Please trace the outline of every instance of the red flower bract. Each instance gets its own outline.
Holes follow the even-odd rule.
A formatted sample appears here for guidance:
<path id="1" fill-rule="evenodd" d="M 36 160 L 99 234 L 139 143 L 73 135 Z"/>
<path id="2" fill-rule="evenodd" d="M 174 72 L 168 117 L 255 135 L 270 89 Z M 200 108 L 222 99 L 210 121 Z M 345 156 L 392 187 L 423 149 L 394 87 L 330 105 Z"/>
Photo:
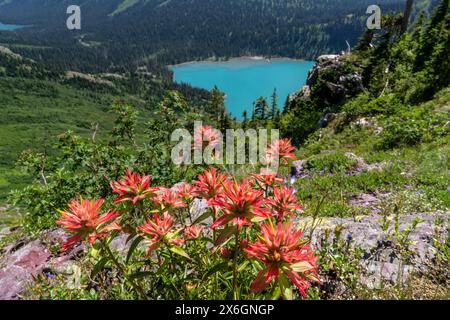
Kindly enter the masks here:
<path id="1" fill-rule="evenodd" d="M 183 202 L 181 197 L 179 193 L 167 188 L 160 188 L 159 193 L 157 196 L 152 199 L 152 200 L 155 204 L 159 206 L 161 211 L 167 211 L 171 212 L 177 208 L 186 207 L 186 204 Z"/>
<path id="2" fill-rule="evenodd" d="M 212 226 L 213 229 L 220 227 L 230 222 L 236 224 L 239 229 L 246 225 L 251 225 L 251 221 L 255 216 L 258 217 L 267 218 L 269 214 L 268 210 L 263 207 L 264 201 L 262 191 L 253 189 L 249 181 L 244 181 L 240 183 L 228 181 L 224 186 L 223 190 L 219 196 L 209 201 L 209 204 L 213 206 L 218 206 L 223 211 L 223 215 L 214 222 Z"/>
<path id="3" fill-rule="evenodd" d="M 192 200 L 194 196 L 195 187 L 189 184 L 189 183 L 184 182 L 177 185 L 176 184 L 176 188 L 174 187 L 171 189 L 177 189 L 173 191 L 179 192 L 178 193 L 181 198 L 182 198 L 185 203 L 190 203 Z"/>
<path id="4" fill-rule="evenodd" d="M 317 275 L 317 267 L 316 262 L 317 258 L 311 251 L 309 245 L 303 240 L 301 240 L 302 232 L 294 229 L 292 223 L 280 223 L 276 226 L 266 224 L 261 226 L 262 237 L 261 235 L 258 242 L 249 244 L 244 250 L 248 256 L 253 257 L 264 263 L 266 267 L 259 273 L 253 283 L 251 288 L 253 292 L 260 292 L 264 290 L 269 283 L 276 279 L 282 274 L 288 277 L 299 290 L 302 295 L 306 297 L 306 289 L 310 287 L 310 281 L 319 281 Z"/>
<path id="5" fill-rule="evenodd" d="M 178 238 L 176 233 L 174 231 L 173 221 L 172 217 L 169 213 L 165 212 L 162 217 L 160 215 L 154 214 L 153 220 L 149 220 L 146 224 L 139 227 L 138 229 L 145 234 L 150 236 L 149 239 L 150 245 L 148 251 L 149 255 L 152 251 L 160 246 L 161 242 L 166 241 L 166 243 L 171 244 L 180 245 L 184 243 L 183 239 Z"/>
<path id="6" fill-rule="evenodd" d="M 153 197 L 159 189 L 158 187 L 150 187 L 151 180 L 151 176 L 142 176 L 127 169 L 124 179 L 119 181 L 112 181 L 110 185 L 114 193 L 118 193 L 119 197 L 116 199 L 116 203 L 124 202 L 129 201 L 135 204 L 149 197 Z"/>
<path id="7" fill-rule="evenodd" d="M 94 243 L 97 238 L 101 238 L 107 235 L 108 230 L 100 230 L 100 228 L 120 215 L 118 213 L 109 211 L 102 215 L 101 214 L 101 208 L 104 202 L 104 199 L 94 200 L 88 200 L 80 199 L 80 201 L 74 199 L 69 205 L 69 211 L 62 211 L 62 216 L 56 223 L 63 226 L 68 230 L 75 233 L 74 237 L 69 238 L 67 242 L 63 245 L 63 252 L 74 246 L 78 242 L 86 238 L 87 238 L 91 244 Z"/>
<path id="8" fill-rule="evenodd" d="M 293 147 L 288 139 L 279 139 L 281 140 L 276 140 L 269 145 L 267 149 L 266 156 L 266 160 L 271 164 L 277 157 L 283 165 L 288 163 L 288 159 L 297 160 L 295 153 L 295 148 Z"/>
<path id="9" fill-rule="evenodd" d="M 283 179 L 277 177 L 277 173 L 262 173 L 258 174 L 254 173 L 250 175 L 254 181 L 256 186 L 263 188 L 268 187 L 266 186 L 273 187 L 274 187 L 283 183 Z"/>
<path id="10" fill-rule="evenodd" d="M 198 176 L 198 181 L 193 182 L 195 187 L 194 192 L 195 196 L 203 198 L 209 200 L 215 198 L 223 189 L 223 184 L 228 180 L 226 176 L 218 172 L 215 168 L 211 168 L 209 171 L 207 170 L 202 174 Z"/>
<path id="11" fill-rule="evenodd" d="M 220 143 L 221 135 L 220 131 L 208 125 L 204 125 L 196 128 L 196 132 L 194 134 L 194 139 L 195 147 L 203 149 L 207 146 L 211 146 L 214 147 L 218 145 Z"/>
<path id="12" fill-rule="evenodd" d="M 186 239 L 197 239 L 201 236 L 204 229 L 205 228 L 201 225 L 191 225 L 193 226 L 189 226 L 184 229 L 184 234 Z"/>
<path id="13" fill-rule="evenodd" d="M 294 218 L 294 212 L 302 210 L 302 206 L 298 202 L 297 198 L 294 195 L 296 190 L 285 186 L 280 188 L 274 188 L 274 193 L 273 198 L 269 198 L 266 200 L 266 204 L 270 205 L 272 210 L 272 214 L 278 216 L 278 220 L 281 221 L 285 215 L 289 215 Z"/>

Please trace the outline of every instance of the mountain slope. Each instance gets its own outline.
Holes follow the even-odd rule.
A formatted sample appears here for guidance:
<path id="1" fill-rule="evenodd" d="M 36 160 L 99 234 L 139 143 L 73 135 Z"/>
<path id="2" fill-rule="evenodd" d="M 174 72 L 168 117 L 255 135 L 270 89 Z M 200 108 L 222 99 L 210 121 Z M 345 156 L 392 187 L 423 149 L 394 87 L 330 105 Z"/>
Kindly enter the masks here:
<path id="1" fill-rule="evenodd" d="M 50 150 L 56 136 L 68 130 L 84 137 L 92 135 L 94 128 L 98 125 L 97 139 L 101 139 L 113 129 L 116 116 L 111 112 L 113 104 L 119 100 L 132 104 L 139 113 L 139 125 L 143 128 L 152 116 L 155 107 L 171 89 L 175 89 L 185 94 L 191 111 L 195 108 L 207 118 L 209 112 L 203 109 L 207 104 L 209 92 L 172 84 L 163 79 L 143 74 L 84 74 L 73 72 L 52 72 L 37 62 L 30 60 L 0 46 L 0 108 L 2 115 L 0 119 L 0 203 L 4 201 L 9 190 L 23 186 L 28 182 L 20 171 L 14 170 L 14 163 L 22 152 L 30 148 L 46 153 Z"/>
<path id="2" fill-rule="evenodd" d="M 366 8 L 373 3 L 369 0 L 338 0 L 331 2 L 327 0 L 253 0 L 249 1 L 233 0 L 168 0 L 107 0 L 85 1 L 80 4 L 82 12 L 82 30 L 69 32 L 65 27 L 65 9 L 71 1 L 14 0 L 1 6 L 0 21 L 20 23 L 34 26 L 11 33 L 0 33 L 0 41 L 11 44 L 46 45 L 52 49 L 19 48 L 20 52 L 34 58 L 80 70 L 91 71 L 96 68 L 103 70 L 125 65 L 129 67 L 141 64 L 152 63 L 166 64 L 206 58 L 251 55 L 284 56 L 302 58 L 314 58 L 323 53 L 335 53 L 347 48 L 346 40 L 353 46 L 363 29 L 367 17 Z M 384 14 L 402 11 L 404 0 L 379 0 Z M 95 66 L 87 61 L 95 60 Z"/>

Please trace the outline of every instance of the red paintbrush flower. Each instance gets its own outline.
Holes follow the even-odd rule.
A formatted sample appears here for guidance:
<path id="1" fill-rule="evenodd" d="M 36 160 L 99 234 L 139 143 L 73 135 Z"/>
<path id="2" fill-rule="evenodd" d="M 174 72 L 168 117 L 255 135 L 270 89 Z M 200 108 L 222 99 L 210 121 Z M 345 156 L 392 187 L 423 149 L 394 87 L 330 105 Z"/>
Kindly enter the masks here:
<path id="1" fill-rule="evenodd" d="M 276 140 L 269 145 L 267 149 L 266 155 L 266 159 L 268 163 L 272 163 L 276 159 L 278 158 L 282 164 L 288 164 L 288 159 L 297 160 L 295 153 L 295 148 L 293 147 L 288 139 L 279 139 L 281 140 Z"/>
<path id="2" fill-rule="evenodd" d="M 160 188 L 158 195 L 152 199 L 153 203 L 154 203 L 159 207 L 160 211 L 166 211 L 171 212 L 177 208 L 186 207 L 186 205 L 182 200 L 179 193 L 167 188 Z"/>
<path id="3" fill-rule="evenodd" d="M 254 173 L 251 176 L 253 180 L 255 187 L 263 188 L 270 187 L 274 187 L 283 183 L 283 179 L 277 177 L 277 173 L 262 173 L 258 174 Z"/>
<path id="4" fill-rule="evenodd" d="M 124 202 L 129 201 L 135 204 L 147 198 L 155 196 L 159 188 L 157 187 L 150 187 L 151 180 L 151 176 L 142 176 L 138 174 L 134 173 L 130 170 L 127 170 L 124 179 L 119 181 L 114 181 L 110 184 L 112 189 L 114 193 L 118 193 L 119 197 L 116 199 L 116 203 Z"/>
<path id="5" fill-rule="evenodd" d="M 263 194 L 262 190 L 255 190 L 247 180 L 240 183 L 228 181 L 224 186 L 223 190 L 219 196 L 209 201 L 209 204 L 213 206 L 217 206 L 225 213 L 213 223 L 212 228 L 215 229 L 231 222 L 237 225 L 239 229 L 246 225 L 251 225 L 251 220 L 255 217 L 267 218 L 269 215 L 268 209 L 263 207 L 264 203 Z"/>
<path id="6" fill-rule="evenodd" d="M 151 237 L 149 239 L 150 245 L 148 249 L 148 254 L 149 254 L 160 246 L 163 241 L 168 244 L 181 245 L 185 242 L 177 236 L 177 232 L 175 232 L 173 224 L 173 220 L 169 213 L 165 212 L 161 218 L 159 215 L 154 215 L 153 220 L 149 220 L 146 224 L 139 227 L 138 229 L 146 235 Z"/>
<path id="7" fill-rule="evenodd" d="M 68 230 L 75 233 L 63 246 L 63 251 L 66 251 L 85 238 L 92 244 L 94 243 L 96 239 L 101 238 L 107 235 L 108 230 L 101 228 L 120 215 L 118 213 L 109 211 L 102 215 L 101 214 L 101 208 L 104 202 L 104 199 L 94 200 L 88 200 L 80 199 L 80 201 L 74 199 L 69 205 L 69 211 L 61 211 L 62 216 L 56 223 L 63 226 Z"/>
<path id="8" fill-rule="evenodd" d="M 258 259 L 265 264 L 265 268 L 259 272 L 251 287 L 253 292 L 260 292 L 264 290 L 269 283 L 281 276 L 285 276 L 290 279 L 304 297 L 307 297 L 306 289 L 310 287 L 310 281 L 319 281 L 317 274 L 317 258 L 312 252 L 304 240 L 301 239 L 302 233 L 300 230 L 295 230 L 292 223 L 279 223 L 276 227 L 268 224 L 262 225 L 261 228 L 262 236 L 259 236 L 259 241 L 248 245 L 244 250 L 248 256 Z"/>
<path id="9" fill-rule="evenodd" d="M 195 187 L 189 184 L 190 183 L 183 182 L 177 186 L 175 191 L 178 192 L 179 195 L 185 203 L 190 203 L 194 197 L 195 191 Z"/>
<path id="10" fill-rule="evenodd" d="M 224 247 L 220 247 L 219 249 L 220 255 L 224 258 L 231 258 L 233 254 L 233 251 L 228 248 Z"/>
<path id="11" fill-rule="evenodd" d="M 221 143 L 221 135 L 220 131 L 208 125 L 203 125 L 205 126 L 200 126 L 195 129 L 196 131 L 194 135 L 194 141 L 195 147 L 200 149 L 200 147 L 202 151 L 205 147 L 210 146 L 214 147 Z"/>
<path id="12" fill-rule="evenodd" d="M 215 198 L 223 189 L 223 184 L 228 180 L 226 176 L 218 172 L 215 168 L 211 168 L 210 171 L 207 170 L 202 174 L 197 177 L 198 181 L 193 182 L 195 188 L 193 192 L 195 196 L 209 200 Z"/>
<path id="13" fill-rule="evenodd" d="M 304 208 L 299 204 L 297 199 L 294 195 L 296 191 L 294 188 L 290 188 L 285 186 L 273 189 L 274 195 L 266 200 L 266 204 L 270 206 L 273 215 L 277 215 L 280 222 L 284 216 L 289 215 L 294 218 L 294 213 L 300 211 Z"/>
<path id="14" fill-rule="evenodd" d="M 191 225 L 193 226 L 189 226 L 184 229 L 184 234 L 186 239 L 196 239 L 200 237 L 201 237 L 204 227 L 201 225 Z"/>

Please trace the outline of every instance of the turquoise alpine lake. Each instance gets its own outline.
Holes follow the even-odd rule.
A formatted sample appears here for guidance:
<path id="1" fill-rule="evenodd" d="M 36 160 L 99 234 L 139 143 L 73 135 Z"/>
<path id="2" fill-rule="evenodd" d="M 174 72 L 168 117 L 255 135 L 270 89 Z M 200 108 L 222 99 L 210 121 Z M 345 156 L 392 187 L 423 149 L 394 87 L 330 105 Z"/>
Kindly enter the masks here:
<path id="1" fill-rule="evenodd" d="M 20 25 L 8 24 L 4 24 L 0 22 L 0 31 L 5 30 L 14 30 L 19 29 L 24 27 L 26 26 Z"/>
<path id="2" fill-rule="evenodd" d="M 238 119 L 242 119 L 243 110 L 246 110 L 249 118 L 253 110 L 253 103 L 260 97 L 266 97 L 270 106 L 272 92 L 276 88 L 278 97 L 278 104 L 281 110 L 287 98 L 290 94 L 298 90 L 305 84 L 309 70 L 314 66 L 315 62 L 311 61 L 306 61 L 286 59 L 276 59 L 270 60 L 266 59 L 242 58 L 229 60 L 225 62 L 193 62 L 172 66 L 171 67 L 174 73 L 174 81 L 178 83 L 186 83 L 192 86 L 210 90 L 217 86 L 220 90 L 226 94 L 226 106 L 229 112 Z"/>

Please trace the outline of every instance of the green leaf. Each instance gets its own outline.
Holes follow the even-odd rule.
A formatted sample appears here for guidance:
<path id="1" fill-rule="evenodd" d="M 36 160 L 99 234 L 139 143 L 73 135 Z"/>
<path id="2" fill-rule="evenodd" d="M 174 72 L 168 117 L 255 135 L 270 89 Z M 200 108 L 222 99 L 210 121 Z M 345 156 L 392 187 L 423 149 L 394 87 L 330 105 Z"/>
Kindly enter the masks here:
<path id="1" fill-rule="evenodd" d="M 105 257 L 104 257 L 97 262 L 93 269 L 91 273 L 91 276 L 92 278 L 96 276 L 104 268 L 106 264 L 109 260 L 109 258 Z"/>
<path id="2" fill-rule="evenodd" d="M 193 223 L 194 224 L 192 225 L 197 224 L 205 220 L 211 216 L 212 216 L 212 214 L 210 210 L 207 210 L 207 211 L 197 218 Z"/>
<path id="3" fill-rule="evenodd" d="M 228 268 L 229 264 L 229 262 L 222 262 L 215 265 L 204 274 L 203 279 L 205 279 L 218 272 L 224 269 Z"/>
<path id="4" fill-rule="evenodd" d="M 139 236 L 135 239 L 134 239 L 131 245 L 127 254 L 126 261 L 127 265 L 133 253 L 141 241 L 145 240 L 144 239 L 142 236 Z"/>
<path id="5" fill-rule="evenodd" d="M 280 286 L 281 294 L 285 300 L 293 300 L 294 297 L 293 294 L 292 288 L 290 283 L 286 276 L 283 274 L 279 277 L 278 281 Z"/>
<path id="6" fill-rule="evenodd" d="M 175 253 L 188 259 L 190 259 L 189 255 L 181 248 L 176 246 L 172 246 L 168 249 L 171 251 L 174 253 Z"/>
<path id="7" fill-rule="evenodd" d="M 246 260 L 238 267 L 237 271 L 238 269 L 238 272 L 240 272 L 244 270 L 250 262 L 248 261 L 250 260 Z"/>
<path id="8" fill-rule="evenodd" d="M 272 300 L 279 300 L 281 296 L 281 291 L 279 286 L 277 286 L 271 295 L 269 293 L 268 297 Z"/>
<path id="9" fill-rule="evenodd" d="M 236 233 L 237 229 L 237 226 L 229 226 L 222 230 L 221 234 L 218 237 L 215 242 L 215 245 L 218 246 L 222 244 L 229 239 L 232 235 Z"/>

